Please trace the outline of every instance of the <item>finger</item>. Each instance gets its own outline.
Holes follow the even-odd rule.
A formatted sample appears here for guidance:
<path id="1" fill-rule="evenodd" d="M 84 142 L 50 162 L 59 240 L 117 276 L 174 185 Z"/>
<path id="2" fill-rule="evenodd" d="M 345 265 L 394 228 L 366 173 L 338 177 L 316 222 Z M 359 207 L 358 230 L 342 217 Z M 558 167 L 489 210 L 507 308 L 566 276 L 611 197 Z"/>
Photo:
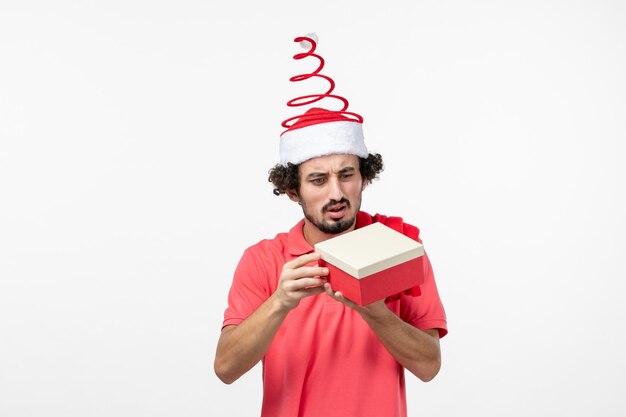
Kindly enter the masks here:
<path id="1" fill-rule="evenodd" d="M 322 267 L 301 267 L 288 272 L 287 275 L 289 279 L 300 279 L 306 277 L 328 276 L 328 268 Z"/>
<path id="2" fill-rule="evenodd" d="M 331 297 L 335 299 L 336 299 L 334 293 L 330 284 L 329 283 L 325 283 L 327 284 L 324 284 L 324 289 L 327 294 Z"/>
<path id="3" fill-rule="evenodd" d="M 287 291 L 298 291 L 309 288 L 316 287 L 321 287 L 323 290 L 323 286 L 326 282 L 326 279 L 314 278 L 303 278 L 301 279 L 285 282 L 283 288 Z"/>
<path id="4" fill-rule="evenodd" d="M 321 286 L 317 286 L 319 287 L 316 287 L 304 289 L 294 293 L 292 294 L 297 294 L 298 299 L 300 299 L 315 295 L 320 294 L 324 292 L 324 288 Z"/>
<path id="5" fill-rule="evenodd" d="M 359 308 L 359 306 L 350 300 L 346 298 L 345 297 L 340 291 L 333 291 L 330 285 L 328 283 L 324 285 L 324 289 L 327 294 L 332 298 L 341 303 L 347 306 L 355 309 Z"/>
<path id="6" fill-rule="evenodd" d="M 349 307 L 353 308 L 354 309 L 358 309 L 361 307 L 349 299 L 347 299 L 340 291 L 336 291 L 335 294 L 336 299 Z"/>
<path id="7" fill-rule="evenodd" d="M 338 297 L 337 294 L 342 295 L 340 294 L 342 293 L 333 291 L 331 284 L 327 283 L 324 285 L 324 289 L 327 295 L 328 295 L 335 300 L 339 302 L 344 303 L 345 298 L 341 297 Z"/>
<path id="8" fill-rule="evenodd" d="M 291 269 L 295 269 L 305 265 L 311 262 L 317 261 L 321 258 L 321 254 L 313 252 L 315 253 L 306 254 L 285 263 L 284 266 Z"/>

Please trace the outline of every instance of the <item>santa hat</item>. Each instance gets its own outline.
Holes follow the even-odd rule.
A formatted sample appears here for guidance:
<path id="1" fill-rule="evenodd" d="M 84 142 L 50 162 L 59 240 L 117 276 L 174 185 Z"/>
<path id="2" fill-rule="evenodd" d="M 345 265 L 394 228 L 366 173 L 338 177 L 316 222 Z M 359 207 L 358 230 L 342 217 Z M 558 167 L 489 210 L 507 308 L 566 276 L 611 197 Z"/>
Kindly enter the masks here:
<path id="1" fill-rule="evenodd" d="M 319 59 L 319 67 L 311 73 L 297 75 L 290 78 L 292 82 L 303 81 L 313 77 L 321 78 L 329 82 L 330 87 L 325 93 L 302 96 L 293 99 L 287 102 L 288 107 L 295 107 L 309 105 L 326 98 L 333 98 L 341 101 L 344 107 L 340 110 L 329 110 L 317 107 L 311 108 L 301 115 L 288 118 L 282 124 L 287 130 L 282 133 L 280 139 L 280 164 L 286 167 L 288 163 L 298 164 L 312 158 L 333 154 L 353 154 L 366 159 L 369 153 L 365 144 L 362 127 L 363 119 L 359 114 L 347 111 L 349 103 L 345 98 L 337 95 L 331 94 L 335 87 L 334 81 L 329 77 L 320 73 L 324 65 L 324 59 L 319 55 L 314 53 L 317 45 L 315 34 L 302 37 L 297 37 L 294 41 L 307 48 L 307 52 L 293 55 L 296 60 L 312 57 Z"/>

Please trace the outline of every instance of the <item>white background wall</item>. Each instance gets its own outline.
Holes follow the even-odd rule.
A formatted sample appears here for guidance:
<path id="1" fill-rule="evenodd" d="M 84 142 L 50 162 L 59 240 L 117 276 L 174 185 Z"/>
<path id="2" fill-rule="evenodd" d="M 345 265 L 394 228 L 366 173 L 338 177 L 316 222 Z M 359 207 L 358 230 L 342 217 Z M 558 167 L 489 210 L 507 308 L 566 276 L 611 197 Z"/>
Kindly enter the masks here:
<path id="1" fill-rule="evenodd" d="M 364 210 L 399 215 L 420 227 L 449 317 L 450 334 L 442 342 L 444 366 L 436 380 L 426 385 L 410 378 L 408 389 L 410 416 L 625 415 L 625 246 L 626 5 L 619 1 L 399 1 L 383 7 L 380 2 L 264 2 L 158 1 L 5 1 L 0 2 L 0 416 L 253 416 L 260 410 L 261 387 L 258 367 L 231 386 L 221 385 L 211 368 L 233 269 L 244 247 L 288 229 L 301 217 L 297 205 L 272 195 L 266 172 L 276 161 L 281 120 L 294 114 L 283 105 L 299 91 L 287 79 L 302 69 L 290 56 L 299 51 L 291 38 L 315 30 L 320 36 L 319 50 L 338 89 L 364 117 L 368 147 L 383 154 L 387 166 L 381 180 L 365 191 Z"/>

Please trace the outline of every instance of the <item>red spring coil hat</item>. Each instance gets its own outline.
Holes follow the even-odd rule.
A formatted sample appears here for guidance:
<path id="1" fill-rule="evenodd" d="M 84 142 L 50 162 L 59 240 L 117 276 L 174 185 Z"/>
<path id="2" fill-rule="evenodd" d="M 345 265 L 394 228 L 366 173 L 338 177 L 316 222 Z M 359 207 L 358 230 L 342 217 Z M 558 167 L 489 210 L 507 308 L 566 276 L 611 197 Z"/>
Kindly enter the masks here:
<path id="1" fill-rule="evenodd" d="M 353 154 L 366 159 L 369 153 L 365 144 L 362 127 L 363 119 L 359 114 L 347 111 L 349 103 L 345 98 L 332 93 L 335 87 L 334 81 L 329 77 L 320 73 L 324 66 L 324 59 L 315 52 L 317 44 L 315 33 L 302 37 L 298 37 L 293 40 L 309 51 L 292 56 L 297 60 L 312 57 L 319 60 L 319 66 L 311 73 L 297 75 L 290 78 L 291 82 L 303 81 L 313 77 L 321 78 L 329 82 L 329 89 L 324 93 L 301 96 L 287 102 L 288 107 L 295 107 L 304 106 L 315 103 L 325 98 L 332 98 L 340 101 L 344 104 L 341 110 L 329 110 L 318 107 L 312 107 L 300 115 L 288 118 L 282 122 L 282 126 L 287 129 L 280 136 L 280 164 L 286 167 L 289 163 L 298 164 L 312 158 L 333 154 Z"/>

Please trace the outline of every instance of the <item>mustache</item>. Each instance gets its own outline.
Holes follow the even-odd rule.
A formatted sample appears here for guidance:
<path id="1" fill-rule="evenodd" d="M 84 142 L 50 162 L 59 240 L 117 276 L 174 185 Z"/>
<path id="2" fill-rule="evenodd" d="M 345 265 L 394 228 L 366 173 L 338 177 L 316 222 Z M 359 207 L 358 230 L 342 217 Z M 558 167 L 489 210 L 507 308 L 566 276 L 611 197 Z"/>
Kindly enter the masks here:
<path id="1" fill-rule="evenodd" d="M 342 198 L 342 199 L 338 201 L 334 200 L 331 200 L 326 204 L 322 207 L 322 212 L 325 213 L 329 208 L 338 204 L 345 204 L 350 209 L 351 205 L 350 201 L 344 198 Z"/>

